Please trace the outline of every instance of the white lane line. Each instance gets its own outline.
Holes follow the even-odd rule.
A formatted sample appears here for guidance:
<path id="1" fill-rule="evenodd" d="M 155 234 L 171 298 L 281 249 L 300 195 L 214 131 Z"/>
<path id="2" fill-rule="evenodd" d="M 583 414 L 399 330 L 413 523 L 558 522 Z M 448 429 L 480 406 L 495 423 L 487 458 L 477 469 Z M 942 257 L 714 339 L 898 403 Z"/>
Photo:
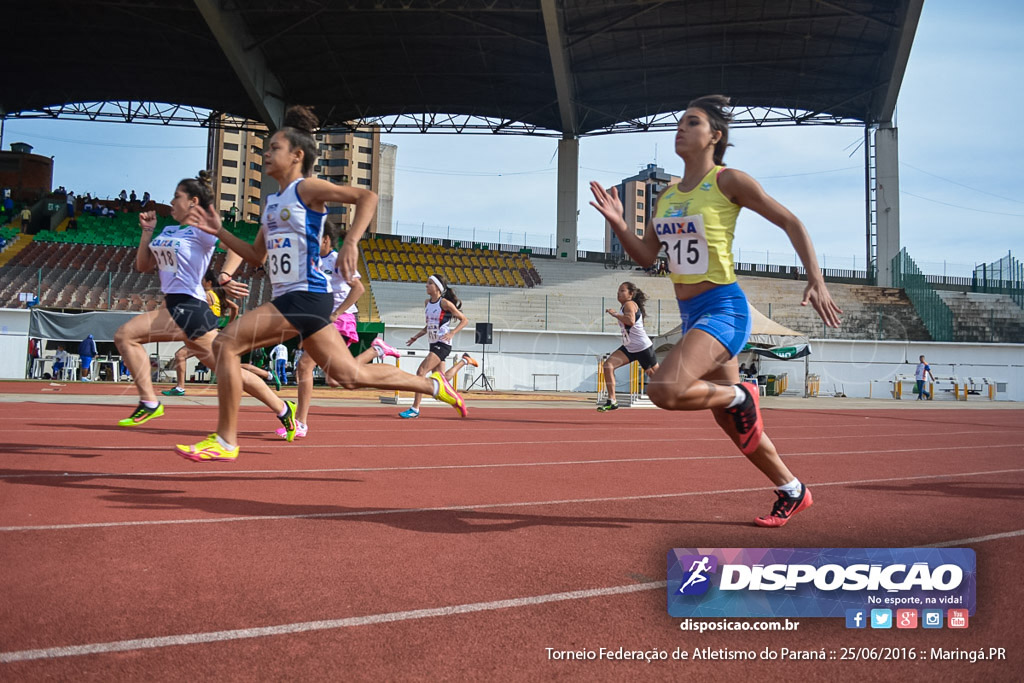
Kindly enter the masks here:
<path id="1" fill-rule="evenodd" d="M 746 460 L 742 455 L 709 455 L 705 456 L 687 456 L 640 458 L 621 458 L 568 461 L 540 461 L 517 463 L 492 463 L 437 465 L 415 465 L 384 467 L 319 468 L 315 469 L 213 470 L 166 471 L 148 472 L 111 472 L 76 473 L 48 472 L 13 474 L 0 474 L 0 480 L 60 478 L 60 479 L 103 478 L 163 477 L 180 476 L 226 478 L 245 475 L 316 474 L 370 472 L 388 472 L 532 467 L 659 462 L 695 461 L 702 460 Z M 790 453 L 783 454 L 783 458 L 818 456 L 885 454 L 926 452 L 935 453 L 936 449 L 932 447 L 841 451 L 836 450 Z M 1020 443 L 984 445 L 985 449 L 1012 448 L 1022 448 Z M 977 450 L 979 445 L 943 447 L 942 451 L 965 450 Z"/>
<path id="2" fill-rule="evenodd" d="M 135 651 L 172 646 L 180 646 L 329 630 L 396 622 L 526 607 L 572 600 L 599 598 L 663 589 L 668 585 L 666 581 L 653 582 L 565 592 L 486 602 L 463 604 L 434 608 L 385 613 L 355 617 L 284 624 L 270 626 L 196 633 L 70 646 L 6 652 L 0 652 L 0 663 L 5 663 L 129 651 Z M 1024 535 L 1024 529 L 987 536 L 955 540 L 916 547 L 952 547 Z"/>
<path id="3" fill-rule="evenodd" d="M 52 531 L 80 529 L 194 524 L 211 524 L 256 521 L 272 521 L 302 519 L 325 519 L 380 516 L 384 515 L 531 507 L 593 503 L 618 502 L 766 491 L 771 487 L 754 487 L 707 491 L 698 491 L 628 496 L 602 497 L 540 501 L 507 502 L 415 508 L 388 508 L 377 510 L 362 510 L 284 515 L 258 515 L 212 518 L 204 518 L 87 523 L 0 527 L 0 532 Z M 982 476 L 997 474 L 1022 473 L 1024 469 L 1006 469 L 1002 470 L 953 473 L 814 483 L 814 488 L 860 484 Z"/>
<path id="4" fill-rule="evenodd" d="M 707 437 L 683 437 L 642 439 L 638 438 L 620 439 L 602 439 L 582 440 L 578 439 L 552 440 L 463 442 L 456 444 L 458 447 L 581 444 L 631 444 L 654 443 L 678 443 L 684 438 L 686 443 L 697 442 L 726 442 L 721 435 Z M 431 442 L 401 443 L 391 444 L 376 442 L 372 443 L 314 444 L 302 443 L 301 449 L 382 449 L 426 448 L 437 446 L 437 441 Z M 165 444 L 145 446 L 98 446 L 93 449 L 98 452 L 109 451 L 171 451 L 170 446 Z M 974 444 L 965 446 L 947 446 L 912 449 L 893 449 L 892 453 L 903 450 L 923 450 L 936 451 L 989 448 L 988 444 Z M 787 443 L 791 441 L 818 440 L 825 438 L 854 438 L 850 437 L 817 434 L 809 436 L 777 437 L 779 443 Z M 285 446 L 286 442 L 265 441 L 257 444 L 247 444 L 245 448 L 258 451 L 263 447 Z M 898 435 L 880 435 L 920 440 L 923 435 L 916 435 L 903 433 Z M 1016 433 L 993 431 L 981 432 L 963 432 L 963 434 L 983 433 L 989 435 L 1000 433 Z M 59 451 L 68 445 L 57 445 L 46 446 L 53 451 Z M 931 436 L 941 437 L 955 435 L 961 433 L 936 433 Z M 851 451 L 848 453 L 875 452 L 889 452 L 878 450 Z M 32 446 L 37 452 L 43 447 Z M 92 447 L 76 447 L 84 450 Z"/>

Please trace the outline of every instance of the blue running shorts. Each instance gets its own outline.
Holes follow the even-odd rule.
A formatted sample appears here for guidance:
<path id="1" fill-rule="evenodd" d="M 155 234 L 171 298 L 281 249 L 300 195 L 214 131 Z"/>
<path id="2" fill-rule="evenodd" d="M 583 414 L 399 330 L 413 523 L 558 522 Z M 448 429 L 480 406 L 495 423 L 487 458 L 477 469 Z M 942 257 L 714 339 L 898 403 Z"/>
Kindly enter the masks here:
<path id="1" fill-rule="evenodd" d="M 692 329 L 699 329 L 705 331 L 721 343 L 729 352 L 733 358 L 743 349 L 751 333 L 752 321 L 748 300 L 737 282 L 720 286 L 687 300 L 678 300 L 682 323 L 683 334 Z"/>

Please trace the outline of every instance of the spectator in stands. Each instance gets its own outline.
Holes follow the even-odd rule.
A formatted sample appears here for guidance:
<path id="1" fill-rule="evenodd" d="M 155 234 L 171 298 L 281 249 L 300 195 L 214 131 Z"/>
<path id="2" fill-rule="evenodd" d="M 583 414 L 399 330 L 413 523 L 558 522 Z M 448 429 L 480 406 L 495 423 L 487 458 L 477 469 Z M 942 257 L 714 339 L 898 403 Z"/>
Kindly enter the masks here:
<path id="1" fill-rule="evenodd" d="M 14 212 L 14 204 L 13 200 L 9 194 L 3 198 L 3 210 L 8 216 L 12 216 Z"/>
<path id="2" fill-rule="evenodd" d="M 360 341 L 356 326 L 357 302 L 365 290 L 358 272 L 353 275 L 351 281 L 344 279 L 336 265 L 338 254 L 334 247 L 342 236 L 338 227 L 327 223 L 324 229 L 320 247 L 320 254 L 323 271 L 329 276 L 334 303 L 334 309 L 331 315 L 333 325 L 348 348 Z M 313 378 L 316 362 L 300 347 L 295 350 L 294 365 L 298 396 L 296 415 L 296 437 L 305 437 L 308 432 L 308 416 L 313 386 Z M 371 346 L 355 357 L 356 363 L 367 364 L 378 358 L 389 356 L 398 357 L 400 353 L 381 339 L 374 339 Z M 328 375 L 327 385 L 337 387 L 339 383 Z M 286 430 L 280 427 L 276 434 L 286 438 Z"/>
<path id="3" fill-rule="evenodd" d="M 229 210 L 228 215 L 228 219 L 232 224 L 236 224 L 237 220 L 238 207 L 233 203 Z"/>
<path id="4" fill-rule="evenodd" d="M 619 367 L 637 362 L 649 378 L 657 372 L 659 366 L 652 341 L 645 330 L 644 325 L 646 294 L 631 282 L 622 282 L 617 291 L 617 299 L 621 305 L 618 311 L 610 308 L 605 311 L 618 321 L 621 333 L 622 345 L 611 354 L 602 365 L 602 370 L 608 395 L 606 403 L 597 408 L 601 413 L 617 409 L 615 371 Z"/>
<path id="5" fill-rule="evenodd" d="M 93 214 L 94 206 L 91 198 L 87 194 L 84 200 L 83 207 L 83 213 L 89 214 Z"/>
<path id="6" fill-rule="evenodd" d="M 125 189 L 122 189 L 119 194 L 118 198 L 122 204 L 128 200 L 128 195 Z"/>
<path id="7" fill-rule="evenodd" d="M 77 230 L 78 226 L 77 219 L 73 214 L 69 220 L 67 227 L 67 231 L 72 231 Z"/>
<path id="8" fill-rule="evenodd" d="M 416 340 L 424 335 L 428 336 L 429 351 L 417 370 L 418 375 L 425 377 L 430 373 L 444 372 L 445 377 L 450 383 L 457 372 L 468 364 L 478 367 L 478 362 L 466 353 L 449 370 L 444 370 L 445 361 L 452 351 L 452 341 L 455 335 L 467 325 L 468 319 L 461 311 L 461 302 L 444 277 L 439 274 L 428 276 L 426 284 L 427 298 L 425 302 L 425 312 L 426 326 L 407 341 L 407 346 L 411 346 Z M 403 418 L 410 419 L 418 418 L 420 412 L 419 408 L 423 395 L 418 393 L 414 397 L 412 406 L 398 415 Z M 450 326 L 453 318 L 458 322 L 453 330 Z"/>
<path id="9" fill-rule="evenodd" d="M 93 337 L 90 333 L 79 345 L 78 354 L 81 360 L 80 364 L 81 370 L 81 382 L 93 381 L 90 376 L 91 364 L 94 358 L 97 354 L 97 348 Z"/>
<path id="10" fill-rule="evenodd" d="M 142 196 L 141 205 L 142 209 L 146 208 L 150 201 L 150 193 L 147 191 L 145 191 Z"/>
<path id="11" fill-rule="evenodd" d="M 917 400 L 931 399 L 931 393 L 925 390 L 925 385 L 926 379 L 933 383 L 935 379 L 931 371 L 930 367 L 927 363 L 923 354 L 919 358 L 919 362 L 915 369 L 915 373 Z"/>
<path id="12" fill-rule="evenodd" d="M 337 265 L 347 280 L 355 271 L 359 256 L 358 243 L 376 211 L 377 194 L 363 188 L 335 184 L 311 176 L 317 156 L 317 144 L 312 132 L 320 124 L 309 108 L 293 106 L 286 111 L 282 127 L 271 136 L 263 150 L 263 173 L 276 181 L 281 190 L 267 200 L 261 227 L 253 244 L 248 244 L 223 227 L 217 210 L 193 210 L 189 223 L 220 238 L 230 250 L 220 276 L 230 278 L 243 259 L 255 267 L 266 262 L 273 289 L 273 300 L 241 316 L 217 337 L 219 419 L 216 432 L 197 444 L 176 446 L 176 453 L 192 461 L 233 460 L 238 457 L 239 366 L 241 355 L 266 341 L 299 338 L 305 350 L 327 373 L 346 388 L 373 387 L 384 389 L 429 392 L 466 415 L 462 399 L 439 373 L 432 378 L 415 377 L 387 364 L 358 365 L 331 326 L 332 297 L 317 254 L 329 202 L 355 205 L 349 236 L 339 253 Z M 288 433 L 289 441 L 294 437 L 294 418 Z M 316 242 L 306 237 L 316 234 Z"/>
<path id="13" fill-rule="evenodd" d="M 143 345 L 149 342 L 183 341 L 207 367 L 216 368 L 212 342 L 217 335 L 217 318 L 211 309 L 201 284 L 202 276 L 209 267 L 217 242 L 215 238 L 187 224 L 189 208 L 194 206 L 211 207 L 212 193 L 209 173 L 203 170 L 196 178 L 183 179 L 176 188 L 171 205 L 171 216 L 179 224 L 167 225 L 154 237 L 157 219 L 154 211 L 139 214 L 141 232 L 135 265 L 140 272 L 159 272 L 161 289 L 165 296 L 163 307 L 133 317 L 115 333 L 115 343 L 134 379 L 141 400 L 131 415 L 118 422 L 119 426 L 135 427 L 164 414 L 164 409 L 153 390 L 151 374 L 148 370 L 150 359 Z M 265 404 L 277 415 L 291 415 L 294 409 L 283 402 L 262 381 L 248 373 L 240 373 L 245 391 Z M 224 287 L 233 295 L 243 296 L 249 292 L 245 286 L 235 283 Z"/>
<path id="14" fill-rule="evenodd" d="M 73 192 L 68 191 L 66 195 L 67 215 L 70 217 L 74 217 L 76 212 L 76 198 Z"/>
<path id="15" fill-rule="evenodd" d="M 128 200 L 131 204 L 134 204 L 137 200 L 137 196 L 135 190 L 133 189 L 130 193 Z"/>
<path id="16" fill-rule="evenodd" d="M 32 213 L 29 207 L 25 206 L 22 210 L 20 214 L 22 231 L 26 231 L 30 225 L 32 217 Z"/>
<path id="17" fill-rule="evenodd" d="M 827 325 L 838 328 L 840 310 L 832 300 L 818 266 L 809 234 L 797 217 L 767 194 L 751 176 L 723 165 L 731 117 L 728 97 L 713 95 L 692 100 L 679 121 L 675 137 L 675 151 L 685 163 L 681 181 L 666 188 L 656 199 L 652 223 L 641 238 L 627 228 L 623 205 L 614 186 L 610 191 L 592 181 L 593 205 L 609 223 L 627 253 L 641 266 L 652 263 L 664 247 L 682 319 L 683 338 L 668 354 L 649 386 L 648 395 L 657 406 L 671 410 L 711 410 L 721 428 L 731 437 L 744 455 L 777 486 L 777 499 L 770 514 L 754 519 L 757 526 L 780 527 L 814 502 L 806 486 L 796 478 L 781 459 L 772 441 L 764 435 L 758 392 L 750 385 L 740 383 L 736 355 L 743 349 L 752 329 L 748 303 L 736 280 L 731 246 L 740 209 L 746 206 L 785 231 L 804 265 L 808 281 L 801 304 L 812 306 Z"/>

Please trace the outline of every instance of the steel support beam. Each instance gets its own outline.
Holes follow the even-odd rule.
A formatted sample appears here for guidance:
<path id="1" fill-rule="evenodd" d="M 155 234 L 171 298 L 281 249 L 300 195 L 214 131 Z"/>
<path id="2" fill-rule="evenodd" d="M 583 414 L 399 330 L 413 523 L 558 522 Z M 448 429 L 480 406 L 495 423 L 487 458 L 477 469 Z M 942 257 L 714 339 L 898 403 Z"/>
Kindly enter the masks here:
<path id="1" fill-rule="evenodd" d="M 898 142 L 897 128 L 889 124 L 882 124 L 875 132 L 876 168 L 876 190 L 875 195 L 877 231 L 877 285 L 883 287 L 893 287 L 892 259 L 900 252 L 900 222 Z"/>
<path id="2" fill-rule="evenodd" d="M 905 73 L 911 49 L 921 14 L 924 0 L 909 0 L 906 15 L 903 21 L 899 22 L 898 38 L 882 60 L 883 73 L 891 74 L 878 110 L 874 113 L 876 122 L 885 123 L 892 122 L 899 93 Z"/>
<path id="3" fill-rule="evenodd" d="M 263 55 L 257 49 L 247 50 L 244 46 L 257 44 L 238 17 L 229 15 L 221 9 L 221 3 L 216 0 L 194 0 L 196 5 L 260 115 L 262 122 L 268 125 L 272 130 L 280 127 L 283 121 L 285 108 L 284 89 L 280 81 L 270 69 Z"/>

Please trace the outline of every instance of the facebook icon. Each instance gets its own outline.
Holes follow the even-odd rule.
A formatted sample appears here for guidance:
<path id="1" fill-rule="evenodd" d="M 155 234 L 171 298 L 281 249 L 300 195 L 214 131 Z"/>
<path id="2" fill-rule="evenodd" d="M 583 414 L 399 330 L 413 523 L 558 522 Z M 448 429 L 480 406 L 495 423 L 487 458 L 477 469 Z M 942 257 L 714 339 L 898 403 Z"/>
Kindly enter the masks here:
<path id="1" fill-rule="evenodd" d="M 848 628 L 861 629 L 866 628 L 866 623 L 867 619 L 866 614 L 866 610 L 862 609 L 846 609 L 846 627 Z"/>

